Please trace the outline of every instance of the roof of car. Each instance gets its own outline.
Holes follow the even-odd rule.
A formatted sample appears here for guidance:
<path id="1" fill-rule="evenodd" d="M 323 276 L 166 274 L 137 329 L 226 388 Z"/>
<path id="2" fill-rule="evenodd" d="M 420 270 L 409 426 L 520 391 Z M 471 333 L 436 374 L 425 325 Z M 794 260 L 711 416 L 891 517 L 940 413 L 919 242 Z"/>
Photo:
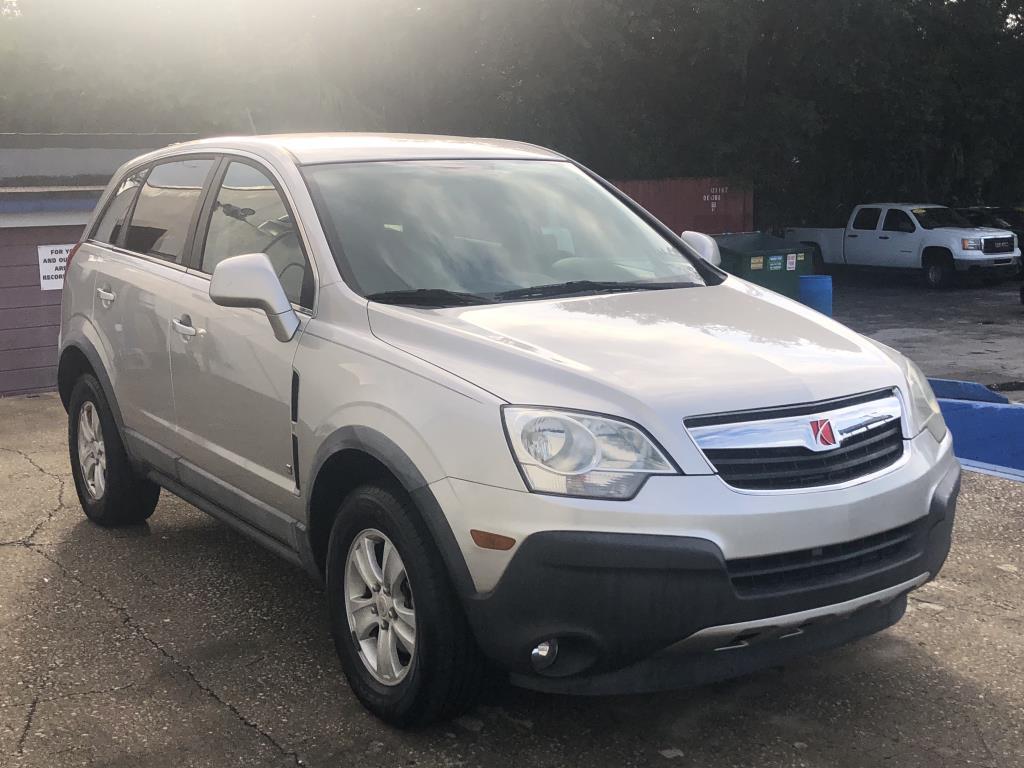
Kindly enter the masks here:
<path id="1" fill-rule="evenodd" d="M 534 145 L 508 140 L 412 134 L 356 133 L 309 133 L 209 138 L 177 145 L 174 149 L 236 149 L 256 151 L 281 150 L 288 152 L 299 164 L 370 161 L 428 159 L 565 159 L 560 154 Z"/>
<path id="2" fill-rule="evenodd" d="M 943 205 L 930 203 L 887 202 L 866 203 L 861 207 L 885 207 L 885 206 L 901 208 L 920 208 L 924 209 L 933 208 L 947 208 Z"/>

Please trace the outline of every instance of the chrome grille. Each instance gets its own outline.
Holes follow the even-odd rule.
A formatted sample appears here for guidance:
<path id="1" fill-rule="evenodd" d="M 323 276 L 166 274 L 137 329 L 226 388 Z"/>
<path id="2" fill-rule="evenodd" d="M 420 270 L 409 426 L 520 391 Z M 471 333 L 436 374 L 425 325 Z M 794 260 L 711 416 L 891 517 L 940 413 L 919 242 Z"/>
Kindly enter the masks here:
<path id="1" fill-rule="evenodd" d="M 705 456 L 725 482 L 736 488 L 761 491 L 811 488 L 837 485 L 876 473 L 894 464 L 903 456 L 902 410 L 898 399 L 891 390 L 853 398 L 765 411 L 718 415 L 687 420 L 686 426 Z M 822 422 L 829 425 L 823 436 L 819 434 Z"/>
<path id="2" fill-rule="evenodd" d="M 998 237 L 996 238 L 987 238 L 983 239 L 983 253 L 1011 253 L 1014 249 L 1014 237 Z"/>

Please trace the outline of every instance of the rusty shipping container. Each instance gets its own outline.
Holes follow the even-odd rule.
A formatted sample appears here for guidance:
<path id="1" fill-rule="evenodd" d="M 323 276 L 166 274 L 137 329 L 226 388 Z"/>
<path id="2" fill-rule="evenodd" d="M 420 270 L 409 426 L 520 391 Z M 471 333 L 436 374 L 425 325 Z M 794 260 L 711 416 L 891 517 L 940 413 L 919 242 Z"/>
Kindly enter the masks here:
<path id="1" fill-rule="evenodd" d="M 676 233 L 688 230 L 694 230 L 712 234 L 749 231 L 753 229 L 753 194 L 749 188 L 742 188 L 718 178 L 668 178 L 656 180 L 635 180 L 613 181 L 615 185 L 655 216 Z"/>

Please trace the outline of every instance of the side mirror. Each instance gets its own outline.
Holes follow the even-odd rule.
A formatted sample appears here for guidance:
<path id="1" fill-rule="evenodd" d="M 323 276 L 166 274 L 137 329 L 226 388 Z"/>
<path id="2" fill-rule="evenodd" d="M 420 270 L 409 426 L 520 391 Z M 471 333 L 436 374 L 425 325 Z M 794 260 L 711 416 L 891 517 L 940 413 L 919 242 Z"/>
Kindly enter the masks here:
<path id="1" fill-rule="evenodd" d="M 713 238 L 705 234 L 693 231 L 684 231 L 680 236 L 684 243 L 694 250 L 702 259 L 719 268 L 721 264 L 721 256 L 718 244 Z"/>
<path id="2" fill-rule="evenodd" d="M 277 339 L 283 343 L 292 339 L 300 323 L 267 256 L 261 252 L 226 258 L 215 267 L 210 284 L 209 293 L 211 300 L 219 306 L 256 308 L 262 310 L 266 315 Z"/>

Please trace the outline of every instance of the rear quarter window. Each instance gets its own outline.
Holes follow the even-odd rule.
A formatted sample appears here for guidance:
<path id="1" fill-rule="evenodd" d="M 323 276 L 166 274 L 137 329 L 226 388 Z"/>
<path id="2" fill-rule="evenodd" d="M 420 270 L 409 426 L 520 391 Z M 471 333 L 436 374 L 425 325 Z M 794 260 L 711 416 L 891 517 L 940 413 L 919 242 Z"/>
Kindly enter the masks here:
<path id="1" fill-rule="evenodd" d="M 148 169 L 135 170 L 123 180 L 108 203 L 106 209 L 95 227 L 91 236 L 93 240 L 112 245 L 120 244 L 124 224 L 139 189 L 145 179 Z"/>

